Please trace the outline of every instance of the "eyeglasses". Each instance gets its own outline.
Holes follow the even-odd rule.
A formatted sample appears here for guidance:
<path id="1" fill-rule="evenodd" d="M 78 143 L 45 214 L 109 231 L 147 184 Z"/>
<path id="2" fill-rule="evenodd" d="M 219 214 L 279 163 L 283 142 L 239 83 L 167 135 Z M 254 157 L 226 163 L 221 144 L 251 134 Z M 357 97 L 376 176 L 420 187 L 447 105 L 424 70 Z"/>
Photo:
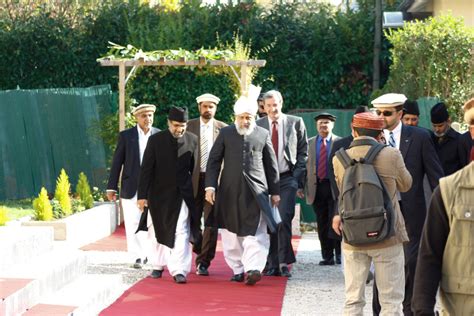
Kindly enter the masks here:
<path id="1" fill-rule="evenodd" d="M 382 116 L 388 117 L 393 115 L 395 111 L 383 110 L 385 111 L 376 110 L 375 112 L 379 117 L 382 113 L 384 115 Z"/>

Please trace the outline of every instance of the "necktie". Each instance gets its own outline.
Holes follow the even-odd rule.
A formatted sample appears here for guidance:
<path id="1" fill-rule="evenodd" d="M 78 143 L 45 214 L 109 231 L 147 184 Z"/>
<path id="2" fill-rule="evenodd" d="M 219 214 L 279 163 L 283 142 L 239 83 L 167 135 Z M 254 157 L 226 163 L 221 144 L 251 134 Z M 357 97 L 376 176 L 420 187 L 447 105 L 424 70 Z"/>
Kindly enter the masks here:
<path id="1" fill-rule="evenodd" d="M 317 174 L 319 179 L 325 179 L 327 174 L 327 154 L 326 143 L 326 139 L 323 139 L 323 140 L 320 147 L 319 154 L 318 165 L 318 169 Z"/>
<path id="2" fill-rule="evenodd" d="M 272 126 L 272 140 L 273 148 L 275 152 L 277 159 L 278 157 L 278 148 L 279 150 L 278 143 L 278 123 L 277 121 L 273 121 Z"/>
<path id="3" fill-rule="evenodd" d="M 470 161 L 474 161 L 474 146 L 472 147 L 471 148 L 469 160 Z"/>
<path id="4" fill-rule="evenodd" d="M 205 126 L 201 129 L 200 142 L 200 166 L 201 170 L 205 170 L 207 164 L 208 158 L 208 146 L 207 131 L 208 125 L 203 125 Z"/>
<path id="5" fill-rule="evenodd" d="M 396 148 L 396 143 L 395 141 L 393 132 L 390 132 L 389 143 L 390 146 L 394 148 Z"/>

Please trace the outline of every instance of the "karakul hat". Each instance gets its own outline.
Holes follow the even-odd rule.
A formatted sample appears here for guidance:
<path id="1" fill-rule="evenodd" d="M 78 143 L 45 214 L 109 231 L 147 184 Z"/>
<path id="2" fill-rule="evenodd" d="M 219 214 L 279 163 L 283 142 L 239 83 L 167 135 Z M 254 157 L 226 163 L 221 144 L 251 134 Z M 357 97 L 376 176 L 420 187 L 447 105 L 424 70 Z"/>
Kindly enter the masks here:
<path id="1" fill-rule="evenodd" d="M 184 123 L 188 121 L 188 113 L 187 108 L 185 108 L 173 106 L 169 111 L 168 118 L 171 121 L 182 122 Z"/>
<path id="2" fill-rule="evenodd" d="M 446 105 L 442 102 L 440 102 L 433 106 L 430 113 L 431 115 L 431 122 L 434 124 L 439 124 L 445 122 L 449 119 L 449 114 L 447 110 Z"/>
<path id="3" fill-rule="evenodd" d="M 156 106 L 152 104 L 141 104 L 132 110 L 131 113 L 136 116 L 137 115 L 143 112 L 151 111 L 154 112 L 156 111 Z"/>
<path id="4" fill-rule="evenodd" d="M 404 103 L 403 112 L 404 110 L 404 114 L 409 114 L 419 116 L 420 114 L 418 105 L 417 101 L 414 101 L 408 100 Z"/>
<path id="5" fill-rule="evenodd" d="M 216 96 L 209 93 L 206 93 L 201 95 L 196 98 L 196 102 L 199 104 L 202 102 L 211 102 L 217 105 L 220 101 L 220 99 Z"/>
<path id="6" fill-rule="evenodd" d="M 364 112 L 356 114 L 353 117 L 352 125 L 353 127 L 369 129 L 374 130 L 383 130 L 385 125 L 384 123 L 384 119 L 370 112 Z"/>
<path id="7" fill-rule="evenodd" d="M 375 108 L 394 107 L 404 104 L 407 99 L 405 95 L 403 94 L 389 93 L 381 96 L 373 100 L 371 103 Z"/>

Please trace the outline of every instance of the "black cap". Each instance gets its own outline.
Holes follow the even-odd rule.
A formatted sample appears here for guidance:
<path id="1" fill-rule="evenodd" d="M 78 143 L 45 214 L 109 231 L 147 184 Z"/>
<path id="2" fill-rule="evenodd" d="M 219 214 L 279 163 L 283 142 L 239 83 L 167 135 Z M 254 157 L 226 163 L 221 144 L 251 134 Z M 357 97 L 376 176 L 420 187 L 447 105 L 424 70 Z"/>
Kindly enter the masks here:
<path id="1" fill-rule="evenodd" d="M 185 108 L 173 106 L 174 107 L 171 107 L 169 111 L 168 118 L 170 121 L 185 122 L 189 121 L 188 120 L 188 113 L 187 108 Z"/>
<path id="2" fill-rule="evenodd" d="M 404 114 L 408 114 L 415 115 L 419 116 L 420 114 L 418 105 L 417 101 L 407 100 L 406 100 L 403 106 L 403 110 Z"/>
<path id="3" fill-rule="evenodd" d="M 370 112 L 369 108 L 367 107 L 369 106 L 360 106 L 356 107 L 356 108 L 354 112 L 354 115 L 359 113 Z"/>
<path id="4" fill-rule="evenodd" d="M 439 102 L 432 107 L 431 112 L 431 122 L 434 124 L 439 124 L 445 122 L 449 119 L 449 114 L 446 106 L 443 102 Z"/>
<path id="5" fill-rule="evenodd" d="M 326 112 L 321 112 L 323 113 L 318 113 L 314 118 L 314 120 L 324 119 L 328 119 L 334 122 L 336 121 L 336 116 L 335 116 L 331 114 Z"/>

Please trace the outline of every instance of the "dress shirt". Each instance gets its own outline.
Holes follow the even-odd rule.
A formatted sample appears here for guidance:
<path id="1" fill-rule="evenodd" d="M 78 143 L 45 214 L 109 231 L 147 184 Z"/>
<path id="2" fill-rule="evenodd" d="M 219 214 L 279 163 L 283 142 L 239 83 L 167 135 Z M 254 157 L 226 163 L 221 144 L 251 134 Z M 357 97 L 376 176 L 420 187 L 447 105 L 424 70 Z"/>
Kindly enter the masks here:
<path id="1" fill-rule="evenodd" d="M 205 123 L 202 120 L 202 118 L 200 118 L 200 137 L 206 137 L 207 139 L 207 154 L 209 155 L 210 152 L 214 142 L 214 138 L 213 136 L 214 132 L 213 129 L 214 123 L 214 119 L 209 120 L 209 122 Z M 206 172 L 206 168 L 201 168 L 200 172 Z"/>
<path id="2" fill-rule="evenodd" d="M 402 122 L 400 121 L 398 125 L 391 131 L 387 129 L 384 129 L 384 135 L 387 142 L 387 145 L 390 138 L 390 132 L 393 132 L 393 136 L 395 141 L 396 147 L 394 148 L 400 149 L 401 132 L 402 128 Z"/>
<path id="3" fill-rule="evenodd" d="M 138 134 L 139 148 L 140 166 L 142 163 L 144 152 L 146 148 L 148 140 L 151 135 L 151 127 L 145 135 L 145 132 L 137 125 Z"/>
<path id="4" fill-rule="evenodd" d="M 286 115 L 282 114 L 281 114 L 277 121 L 278 122 L 277 127 L 278 125 L 278 151 L 277 156 L 279 173 L 283 173 L 291 170 L 285 158 L 284 154 L 285 144 L 284 137 L 286 122 Z M 269 124 L 270 137 L 270 139 L 272 135 L 273 123 L 273 122 L 267 115 Z"/>
<path id="5" fill-rule="evenodd" d="M 317 173 L 319 162 L 320 148 L 322 145 L 324 139 L 326 140 L 326 152 L 327 156 L 326 161 L 327 161 L 326 165 L 327 171 L 328 173 L 329 167 L 329 159 L 331 144 L 332 137 L 332 133 L 331 133 L 325 138 L 321 137 L 320 135 L 317 136 L 316 147 L 316 175 Z"/>

